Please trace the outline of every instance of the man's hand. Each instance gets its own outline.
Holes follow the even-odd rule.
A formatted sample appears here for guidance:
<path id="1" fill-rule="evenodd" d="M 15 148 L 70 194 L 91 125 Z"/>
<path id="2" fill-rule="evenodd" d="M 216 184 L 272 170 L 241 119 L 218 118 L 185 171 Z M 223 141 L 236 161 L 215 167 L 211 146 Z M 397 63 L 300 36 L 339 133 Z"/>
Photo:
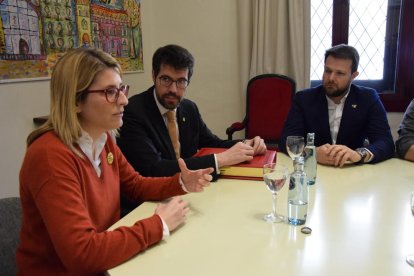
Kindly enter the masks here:
<path id="1" fill-rule="evenodd" d="M 254 154 L 252 155 L 262 155 L 266 153 L 267 148 L 265 144 L 263 139 L 262 139 L 258 136 L 257 136 L 252 139 L 246 140 L 245 143 L 246 144 L 252 147 L 254 151 Z"/>
<path id="2" fill-rule="evenodd" d="M 316 152 L 317 162 L 321 164 L 328 165 L 333 165 L 334 163 L 334 161 L 330 158 L 328 154 L 328 150 L 331 145 L 329 144 L 324 144 L 324 145 L 317 147 L 316 148 Z"/>
<path id="3" fill-rule="evenodd" d="M 174 197 L 166 203 L 161 203 L 157 205 L 155 212 L 158 215 L 164 220 L 167 225 L 169 230 L 172 231 L 180 225 L 185 222 L 186 216 L 189 211 L 188 203 L 184 201 L 181 197 L 177 196 L 178 197 Z"/>
<path id="4" fill-rule="evenodd" d="M 179 166 L 181 171 L 181 176 L 180 176 L 188 192 L 199 192 L 203 191 L 204 187 L 205 187 L 209 186 L 211 181 L 212 181 L 212 176 L 210 175 L 214 170 L 213 168 L 209 168 L 196 170 L 189 170 L 186 165 L 183 159 L 181 157 L 178 161 Z"/>
<path id="5" fill-rule="evenodd" d="M 241 163 L 253 159 L 254 151 L 254 150 L 250 145 L 240 142 L 238 142 L 232 147 L 223 152 L 216 154 L 217 161 L 218 165 L 218 167 L 228 166 Z"/>
<path id="6" fill-rule="evenodd" d="M 411 145 L 404 157 L 404 159 L 411 161 L 414 161 L 414 145 Z"/>
<path id="7" fill-rule="evenodd" d="M 361 157 L 357 152 L 351 149 L 344 145 L 335 145 L 325 144 L 317 148 L 317 162 L 323 164 L 328 165 L 332 165 L 338 167 L 342 167 L 346 161 L 350 161 L 354 163 L 360 161 Z"/>

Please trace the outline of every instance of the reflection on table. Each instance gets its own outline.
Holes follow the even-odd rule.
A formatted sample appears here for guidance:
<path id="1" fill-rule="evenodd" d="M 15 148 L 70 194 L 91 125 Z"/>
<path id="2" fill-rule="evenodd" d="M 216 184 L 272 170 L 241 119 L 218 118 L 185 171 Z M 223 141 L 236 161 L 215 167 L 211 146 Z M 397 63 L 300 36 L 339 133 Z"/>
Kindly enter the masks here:
<path id="1" fill-rule="evenodd" d="M 271 210 L 271 196 L 263 182 L 221 179 L 202 193 L 183 196 L 191 205 L 191 212 L 186 223 L 167 239 L 139 254 L 127 262 L 107 272 L 111 275 L 288 275 L 414 275 L 414 269 L 405 262 L 406 255 L 414 252 L 414 219 L 410 210 L 410 194 L 414 189 L 414 163 L 396 159 L 392 159 L 375 165 L 348 166 L 343 168 L 336 168 L 318 165 L 317 181 L 315 185 L 310 187 L 310 201 L 306 226 L 311 227 L 313 231 L 309 236 L 300 232 L 301 226 L 292 226 L 285 223 L 270 224 L 264 221 L 262 216 Z M 136 220 L 151 215 L 154 211 L 155 203 L 145 203 L 113 226 L 132 225 Z M 288 183 L 278 195 L 278 212 L 286 216 Z M 285 155 L 278 152 L 277 161 L 286 165 L 292 170 L 291 160 Z"/>

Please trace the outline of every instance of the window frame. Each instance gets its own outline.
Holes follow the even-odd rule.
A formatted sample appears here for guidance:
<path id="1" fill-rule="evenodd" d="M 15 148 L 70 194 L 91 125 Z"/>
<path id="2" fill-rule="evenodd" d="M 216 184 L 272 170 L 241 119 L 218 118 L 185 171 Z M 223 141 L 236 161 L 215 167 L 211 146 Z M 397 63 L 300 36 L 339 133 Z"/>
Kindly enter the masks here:
<path id="1" fill-rule="evenodd" d="M 414 74 L 410 72 L 410 68 L 414 63 L 414 28 L 411 27 L 414 25 L 414 1 L 410 0 L 401 0 L 400 24 L 398 40 L 396 45 L 386 45 L 385 54 L 384 59 L 390 62 L 396 61 L 395 72 L 387 71 L 387 65 L 384 69 L 384 74 L 388 76 L 385 81 L 391 81 L 395 76 L 395 91 L 386 91 L 378 93 L 387 111 L 392 112 L 404 112 L 410 102 L 414 97 Z M 349 0 L 333 0 L 332 45 L 344 44 L 348 44 L 349 14 L 349 9 L 350 5 Z M 368 86 L 379 90 L 382 86 L 383 81 L 357 81 L 357 84 Z M 395 27 L 396 22 L 387 22 L 387 35 L 391 28 Z M 397 49 L 396 58 L 389 54 L 393 51 L 392 46 Z M 322 83 L 320 81 L 312 81 L 312 84 Z M 394 7 L 389 7 L 389 10 Z"/>

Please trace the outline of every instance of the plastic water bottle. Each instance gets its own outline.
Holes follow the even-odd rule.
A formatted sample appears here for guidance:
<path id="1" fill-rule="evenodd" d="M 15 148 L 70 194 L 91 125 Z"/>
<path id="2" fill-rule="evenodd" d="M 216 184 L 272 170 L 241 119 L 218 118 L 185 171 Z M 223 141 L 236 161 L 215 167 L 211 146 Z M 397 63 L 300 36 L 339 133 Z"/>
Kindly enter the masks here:
<path id="1" fill-rule="evenodd" d="M 307 136 L 307 143 L 304 149 L 304 154 L 303 154 L 305 159 L 304 170 L 306 174 L 307 178 L 307 182 L 309 186 L 315 184 L 316 178 L 317 167 L 316 154 L 316 149 L 314 145 L 314 141 L 315 135 L 314 133 L 308 133 Z"/>
<path id="2" fill-rule="evenodd" d="M 307 183 L 307 179 L 306 174 L 304 171 L 304 157 L 296 157 L 294 161 L 294 172 L 290 176 L 289 188 L 288 197 L 288 220 L 289 224 L 296 225 L 301 225 L 305 223 L 307 215 L 309 192 L 309 187 Z"/>

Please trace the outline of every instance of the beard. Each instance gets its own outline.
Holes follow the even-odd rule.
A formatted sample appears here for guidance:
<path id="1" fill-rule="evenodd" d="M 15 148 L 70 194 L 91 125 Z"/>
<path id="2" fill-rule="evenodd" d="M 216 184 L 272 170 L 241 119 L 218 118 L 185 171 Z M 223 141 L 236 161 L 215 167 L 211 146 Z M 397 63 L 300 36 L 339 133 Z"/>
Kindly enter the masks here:
<path id="1" fill-rule="evenodd" d="M 333 83 L 329 83 L 329 82 L 323 85 L 323 89 L 325 93 L 328 97 L 336 98 L 337 97 L 344 96 L 348 91 L 351 84 L 351 80 L 345 87 L 337 87 L 335 88 Z"/>
<path id="2" fill-rule="evenodd" d="M 182 97 L 178 96 L 174 93 L 172 92 L 168 92 L 168 93 L 161 96 L 157 93 L 156 94 L 157 99 L 161 105 L 165 108 L 169 110 L 173 110 L 178 107 L 182 99 Z M 171 102 L 171 98 L 175 98 L 177 101 L 174 103 Z"/>

